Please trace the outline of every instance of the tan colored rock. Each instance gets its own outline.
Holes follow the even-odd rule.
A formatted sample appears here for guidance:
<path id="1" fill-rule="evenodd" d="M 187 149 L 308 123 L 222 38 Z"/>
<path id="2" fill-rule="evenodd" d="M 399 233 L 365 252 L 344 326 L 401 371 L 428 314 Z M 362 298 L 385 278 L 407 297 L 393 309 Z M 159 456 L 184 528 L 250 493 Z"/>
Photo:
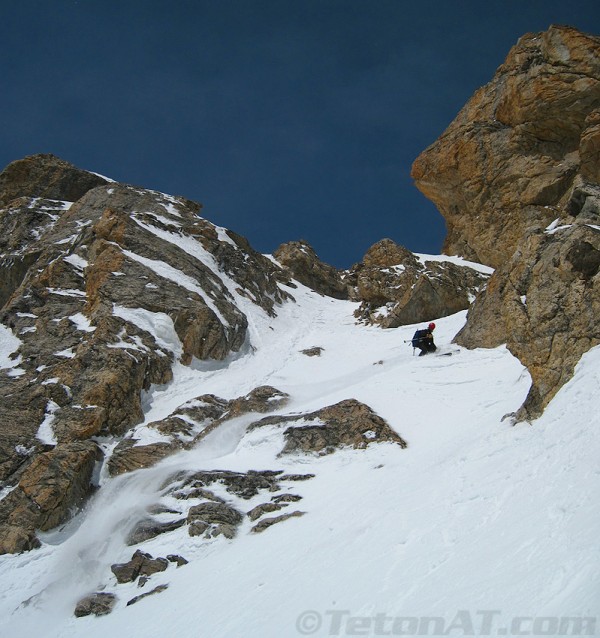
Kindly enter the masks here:
<path id="1" fill-rule="evenodd" d="M 487 278 L 483 273 L 467 266 L 460 266 L 449 262 L 427 261 L 422 262 L 411 252 L 389 239 L 383 239 L 370 248 L 361 262 L 352 267 L 346 275 L 346 281 L 353 286 L 352 298 L 362 302 L 354 315 L 362 321 L 388 328 L 428 321 L 467 309 Z"/>
<path id="2" fill-rule="evenodd" d="M 182 449 L 177 443 L 156 443 L 144 445 L 135 445 L 136 439 L 123 439 L 116 447 L 111 456 L 108 462 L 109 475 L 114 476 L 140 469 L 151 467 L 163 459 Z"/>
<path id="3" fill-rule="evenodd" d="M 265 518 L 261 520 L 255 525 L 251 528 L 251 532 L 256 533 L 260 533 L 264 531 L 270 527 L 274 525 L 285 521 L 289 519 L 303 516 L 306 513 L 302 511 L 296 511 L 270 518 Z"/>
<path id="4" fill-rule="evenodd" d="M 111 613 L 117 601 L 117 598 L 115 594 L 106 592 L 96 592 L 79 600 L 74 611 L 74 615 L 77 617 L 83 617 L 91 615 L 100 616 L 107 615 Z"/>
<path id="5" fill-rule="evenodd" d="M 38 547 L 39 543 L 35 533 L 36 528 L 45 531 L 68 520 L 93 492 L 94 488 L 91 483 L 94 468 L 101 455 L 99 448 L 92 441 L 58 444 L 54 449 L 34 456 L 33 459 L 21 473 L 19 483 L 0 503 L 0 553 L 13 553 L 25 551 Z"/>
<path id="6" fill-rule="evenodd" d="M 273 254 L 274 258 L 282 265 L 289 275 L 301 283 L 321 294 L 339 299 L 348 299 L 348 289 L 342 279 L 341 272 L 320 260 L 315 252 L 307 242 L 302 240 L 289 242 L 281 245 Z"/>
<path id="7" fill-rule="evenodd" d="M 596 110 L 589 114 L 584 125 L 586 125 L 581 137 L 579 151 L 581 164 L 580 173 L 583 180 L 589 182 L 600 185 L 600 110 Z"/>
<path id="8" fill-rule="evenodd" d="M 456 342 L 469 348 L 482 347 L 495 347 L 505 343 L 529 370 L 532 378 L 532 386 L 525 403 L 515 417 L 519 420 L 536 418 L 563 384 L 571 378 L 575 366 L 583 353 L 600 343 L 600 232 L 582 220 L 554 232 L 531 233 L 522 243 L 512 259 L 493 276 L 487 289 L 476 301 L 469 313 L 467 324 L 457 336 Z"/>
<path id="9" fill-rule="evenodd" d="M 0 207 L 20 197 L 33 197 L 74 202 L 94 187 L 108 183 L 105 179 L 93 173 L 79 169 L 55 156 L 50 154 L 40 154 L 27 157 L 16 161 L 7 166 L 0 175 Z"/>
<path id="10" fill-rule="evenodd" d="M 445 218 L 448 232 L 443 251 L 498 268 L 510 259 L 520 240 L 529 230 L 546 226 L 557 217 L 557 208 L 565 204 L 580 164 L 579 149 L 582 132 L 587 128 L 586 119 L 600 102 L 600 39 L 580 32 L 573 28 L 553 26 L 547 32 L 525 35 L 516 44 L 489 84 L 477 91 L 440 138 L 420 155 L 413 165 L 412 174 L 418 188 L 434 202 Z M 584 145 L 584 154 L 594 155 L 595 134 L 591 127 Z M 586 175 L 594 175 L 594 168 L 585 168 Z"/>
<path id="11" fill-rule="evenodd" d="M 408 266 L 415 268 L 419 268 L 419 262 L 413 253 L 404 247 L 391 240 L 386 238 L 381 240 L 369 248 L 362 261 L 363 265 L 367 268 L 385 269 L 399 265 Z"/>
<path id="12" fill-rule="evenodd" d="M 20 489 L 30 501 L 34 503 L 38 511 L 38 516 L 35 525 L 42 530 L 48 530 L 65 521 L 72 515 L 73 509 L 78 507 L 93 491 L 91 480 L 96 461 L 102 456 L 96 444 L 90 441 L 57 445 L 53 450 L 37 455 L 21 477 L 19 484 Z"/>

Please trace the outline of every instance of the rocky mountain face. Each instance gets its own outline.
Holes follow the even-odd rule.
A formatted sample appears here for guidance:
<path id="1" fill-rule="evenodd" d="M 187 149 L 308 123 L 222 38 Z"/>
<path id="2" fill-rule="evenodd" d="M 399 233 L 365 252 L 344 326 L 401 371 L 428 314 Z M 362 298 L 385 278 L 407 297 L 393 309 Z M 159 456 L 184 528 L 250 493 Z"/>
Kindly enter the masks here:
<path id="1" fill-rule="evenodd" d="M 595 120 L 587 120 L 599 106 L 599 81 L 600 73 L 599 40 L 568 27 L 551 27 L 547 32 L 524 35 L 513 48 L 490 82 L 475 93 L 440 138 L 420 155 L 413 164 L 412 175 L 418 188 L 436 204 L 445 219 L 448 232 L 443 251 L 497 268 L 511 258 L 523 235 L 530 230 L 549 225 L 569 201 L 581 165 L 580 140 L 585 139 L 583 165 L 593 164 L 593 132 L 585 133 Z M 595 169 L 591 166 L 584 170 L 585 175 L 593 174 Z"/>
<path id="2" fill-rule="evenodd" d="M 1 321 L 20 341 L 13 368 L 0 376 L 0 482 L 9 492 L 0 502 L 0 552 L 20 551 L 37 545 L 34 529 L 47 530 L 62 522 L 93 490 L 93 472 L 102 455 L 96 437 L 122 436 L 143 419 L 142 394 L 154 384 L 168 383 L 175 363 L 190 364 L 194 358 L 218 360 L 249 347 L 244 304 L 253 304 L 273 316 L 277 305 L 291 297 L 280 285 L 288 279 L 271 261 L 254 251 L 243 238 L 215 226 L 198 216 L 200 205 L 187 200 L 111 182 L 47 154 L 12 163 L 0 176 L 0 241 Z"/>
<path id="3" fill-rule="evenodd" d="M 411 172 L 419 189 L 435 203 L 447 221 L 448 233 L 444 251 L 465 256 L 497 268 L 484 293 L 478 297 L 456 342 L 467 347 L 494 347 L 504 343 L 529 368 L 533 382 L 528 398 L 516 417 L 520 419 L 536 417 L 570 375 L 582 354 L 600 342 L 598 275 L 600 260 L 600 39 L 567 27 L 551 27 L 547 32 L 523 35 L 489 84 L 475 93 L 441 137 L 418 157 Z"/>
<path id="4" fill-rule="evenodd" d="M 468 308 L 491 272 L 471 267 L 467 264 L 456 264 L 449 261 L 429 261 L 418 258 L 412 252 L 389 239 L 383 239 L 369 249 L 362 260 L 344 272 L 322 262 L 306 241 L 290 242 L 282 245 L 274 252 L 274 257 L 288 275 L 323 295 L 360 302 L 360 306 L 354 314 L 359 321 L 387 328 L 432 320 L 437 317 L 443 317 Z"/>
<path id="5" fill-rule="evenodd" d="M 245 239 L 200 217 L 199 203 L 120 183 L 77 168 L 52 155 L 36 155 L 13 163 L 0 174 L 0 316 L 3 332 L 15 341 L 12 365 L 0 373 L 0 553 L 20 552 L 38 547 L 37 530 L 48 531 L 68 520 L 97 488 L 99 472 L 113 477 L 151 466 L 175 452 L 191 448 L 211 432 L 244 415 L 256 414 L 256 428 L 277 430 L 285 424 L 285 452 L 328 454 L 345 445 L 360 448 L 385 440 L 405 447 L 405 441 L 368 407 L 352 399 L 307 415 L 275 416 L 261 422 L 259 415 L 281 411 L 289 397 L 275 388 L 262 386 L 242 397 L 228 399 L 201 393 L 160 420 L 144 425 L 144 395 L 172 380 L 174 366 L 239 357 L 252 350 L 248 327 L 248 310 L 254 308 L 273 318 L 283 303 L 294 303 L 292 276 L 328 296 L 347 298 L 351 293 L 342 273 L 319 261 L 309 245 L 295 241 L 276 252 L 277 262 L 255 252 Z M 137 522 L 131 533 L 131 545 L 187 524 L 191 535 L 234 535 L 243 514 L 231 514 L 209 488 L 223 482 L 243 498 L 262 489 L 276 493 L 280 472 L 269 469 L 231 476 L 218 470 L 175 482 L 180 493 L 183 485 L 193 485 L 194 497 L 187 490 L 181 516 L 165 523 L 149 514 Z M 267 501 L 261 511 L 247 512 L 258 532 L 299 512 L 263 519 L 263 515 L 288 507 L 278 501 Z M 151 443 L 139 435 L 138 426 L 151 433 Z"/>
<path id="6" fill-rule="evenodd" d="M 51 155 L 32 156 L 9 165 L 0 176 L 0 329 L 15 342 L 12 364 L 0 372 L 0 553 L 20 552 L 40 545 L 35 530 L 47 531 L 65 522 L 98 487 L 99 471 L 114 477 L 152 466 L 174 452 L 191 448 L 209 433 L 244 417 L 249 438 L 269 432 L 283 436 L 281 454 L 328 454 L 346 445 L 359 449 L 384 441 L 405 448 L 406 442 L 367 406 L 351 398 L 306 414 L 285 413 L 288 395 L 271 386 L 259 386 L 245 396 L 224 398 L 202 392 L 160 420 L 144 424 L 144 396 L 173 379 L 173 368 L 241 356 L 252 350 L 248 316 L 251 309 L 273 318 L 284 303 L 294 303 L 295 280 L 323 295 L 359 302 L 356 320 L 388 328 L 427 321 L 469 308 L 468 321 L 456 340 L 468 348 L 506 345 L 529 369 L 534 383 L 517 419 L 535 417 L 570 376 L 581 355 L 600 341 L 598 274 L 600 267 L 600 40 L 566 27 L 553 27 L 544 33 L 523 36 L 491 82 L 475 94 L 440 139 L 416 160 L 412 171 L 418 187 L 438 205 L 448 224 L 446 251 L 491 266 L 486 270 L 459 259 L 424 259 L 386 238 L 369 249 L 362 261 L 344 272 L 322 263 L 307 242 L 284 243 L 270 259 L 254 251 L 245 239 L 202 218 L 197 202 L 119 183 L 75 167 Z M 301 498 L 281 486 L 312 476 L 283 474 L 277 467 L 233 473 L 217 469 L 175 475 L 164 486 L 163 499 L 135 523 L 128 542 L 131 546 L 186 525 L 190 536 L 233 538 L 249 519 L 253 534 L 304 512 L 290 506 Z M 114 566 L 118 573 L 167 568 L 170 559 L 134 554 L 130 564 Z M 114 599 L 104 593 L 83 601 L 77 615 L 109 612 Z M 248 510 L 244 501 L 264 493 L 264 501 Z M 317 346 L 305 354 L 321 354 Z M 140 428 L 153 435 L 144 440 Z"/>

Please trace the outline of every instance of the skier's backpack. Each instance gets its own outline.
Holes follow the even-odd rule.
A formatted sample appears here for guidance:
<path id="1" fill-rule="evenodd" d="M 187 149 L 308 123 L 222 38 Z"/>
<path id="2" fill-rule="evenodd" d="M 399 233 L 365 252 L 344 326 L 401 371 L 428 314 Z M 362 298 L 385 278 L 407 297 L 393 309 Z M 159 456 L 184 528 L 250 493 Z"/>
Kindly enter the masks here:
<path id="1" fill-rule="evenodd" d="M 412 339 L 412 344 L 413 348 L 418 348 L 420 343 L 422 342 L 424 337 L 428 330 L 422 329 L 415 331 L 413 338 Z"/>

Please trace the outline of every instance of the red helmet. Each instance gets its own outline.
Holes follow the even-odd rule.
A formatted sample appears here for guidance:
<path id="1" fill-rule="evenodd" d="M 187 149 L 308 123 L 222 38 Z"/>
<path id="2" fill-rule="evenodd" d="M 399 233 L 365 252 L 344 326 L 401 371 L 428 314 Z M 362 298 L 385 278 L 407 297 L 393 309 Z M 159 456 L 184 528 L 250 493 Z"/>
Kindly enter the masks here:
<path id="1" fill-rule="evenodd" d="M 435 329 L 436 328 L 436 324 L 432 322 L 430 324 L 429 322 L 428 329 L 431 331 Z"/>

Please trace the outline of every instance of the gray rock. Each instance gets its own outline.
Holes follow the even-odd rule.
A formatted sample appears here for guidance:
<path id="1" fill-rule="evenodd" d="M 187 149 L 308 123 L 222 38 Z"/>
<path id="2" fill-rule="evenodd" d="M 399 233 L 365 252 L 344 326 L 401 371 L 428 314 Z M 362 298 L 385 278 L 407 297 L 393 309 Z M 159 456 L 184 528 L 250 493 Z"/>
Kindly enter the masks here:
<path id="1" fill-rule="evenodd" d="M 308 452 L 327 454 L 345 446 L 364 448 L 372 443 L 391 442 L 400 445 L 403 449 L 407 446 L 406 442 L 388 425 L 386 421 L 373 412 L 368 406 L 354 399 L 350 399 L 308 414 L 267 417 L 250 425 L 249 430 L 269 425 L 286 426 L 284 436 L 286 441 L 282 453 Z M 313 421 L 316 425 L 293 425 L 298 422 L 303 423 Z M 293 480 L 288 476 L 282 476 L 280 480 Z"/>
<path id="2" fill-rule="evenodd" d="M 148 592 L 139 595 L 133 598 L 127 602 L 127 607 L 134 604 L 147 597 L 165 591 L 168 587 L 167 583 L 156 587 L 152 590 Z"/>
<path id="3" fill-rule="evenodd" d="M 456 313 L 469 307 L 473 299 L 487 280 L 487 276 L 472 268 L 447 262 L 427 261 L 423 264 L 408 250 L 389 239 L 384 239 L 372 246 L 360 263 L 355 265 L 347 274 L 347 281 L 353 284 L 353 299 L 362 302 L 355 315 L 360 321 L 389 328 L 426 321 Z"/>
<path id="4" fill-rule="evenodd" d="M 171 554 L 166 556 L 167 560 L 170 562 L 176 563 L 178 568 L 186 564 L 190 561 L 179 555 Z"/>
<path id="5" fill-rule="evenodd" d="M 166 570 L 169 564 L 168 560 L 164 558 L 158 558 L 154 559 L 150 554 L 137 550 L 133 555 L 131 560 L 125 563 L 111 565 L 111 570 L 120 584 L 135 581 L 140 576 L 149 577 L 154 574 Z"/>
<path id="6" fill-rule="evenodd" d="M 103 592 L 98 592 L 81 599 L 77 604 L 74 613 L 75 617 L 82 617 L 90 615 L 101 616 L 111 613 L 117 601 L 117 598 L 115 594 Z"/>
<path id="7" fill-rule="evenodd" d="M 247 513 L 248 518 L 252 521 L 256 520 L 265 514 L 270 513 L 281 510 L 282 508 L 286 507 L 286 503 L 281 501 L 277 502 L 264 503 L 259 505 L 255 507 Z"/>
<path id="8" fill-rule="evenodd" d="M 315 346 L 315 347 L 308 348 L 301 351 L 301 353 L 309 357 L 320 356 L 324 349 L 325 348 L 323 348 L 319 346 Z"/>
<path id="9" fill-rule="evenodd" d="M 252 527 L 251 531 L 255 533 L 259 533 L 264 531 L 273 525 L 284 521 L 294 517 L 298 517 L 303 516 L 306 512 L 299 511 L 295 511 L 288 514 L 281 515 L 276 517 L 263 519 L 258 523 Z"/>
<path id="10" fill-rule="evenodd" d="M 186 522 L 185 518 L 165 523 L 161 523 L 151 518 L 147 518 L 138 522 L 129 534 L 126 540 L 126 544 L 130 546 L 136 545 L 159 535 L 170 532 L 183 526 Z"/>

